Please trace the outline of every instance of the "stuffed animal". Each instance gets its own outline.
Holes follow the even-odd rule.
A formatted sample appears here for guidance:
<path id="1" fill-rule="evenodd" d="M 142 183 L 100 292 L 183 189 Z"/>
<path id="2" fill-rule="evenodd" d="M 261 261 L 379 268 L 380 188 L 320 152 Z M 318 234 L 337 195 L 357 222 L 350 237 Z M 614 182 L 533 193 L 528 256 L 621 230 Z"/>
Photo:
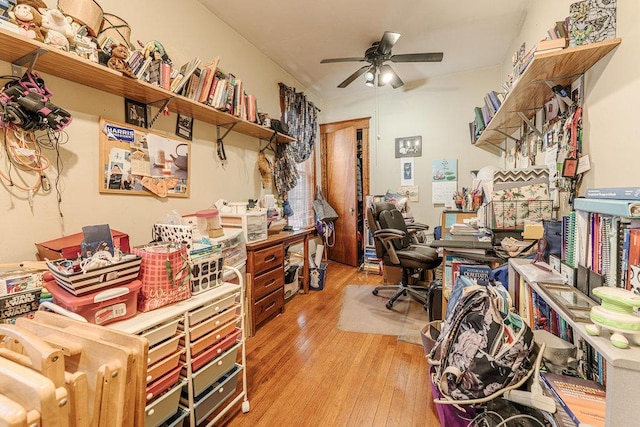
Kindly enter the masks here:
<path id="1" fill-rule="evenodd" d="M 43 8 L 47 8 L 48 7 L 44 1 L 42 0 L 18 0 L 17 3 L 18 5 L 23 4 L 29 5 L 37 9 Z"/>
<path id="2" fill-rule="evenodd" d="M 44 41 L 47 30 L 42 27 L 42 17 L 38 10 L 32 6 L 25 4 L 18 4 L 13 10 L 9 12 L 10 20 L 13 23 L 19 26 L 20 30 L 20 34 L 29 38 L 42 42 Z"/>
<path id="3" fill-rule="evenodd" d="M 73 18 L 66 16 L 58 9 L 39 8 L 39 11 L 42 17 L 42 27 L 43 27 L 50 31 L 52 30 L 60 33 L 66 37 L 71 42 L 76 34 L 72 26 Z"/>
<path id="4" fill-rule="evenodd" d="M 129 56 L 129 52 L 127 48 L 123 43 L 118 45 L 114 44 L 111 49 L 111 57 L 107 62 L 108 67 L 121 72 L 126 76 L 132 78 L 137 78 L 129 65 L 126 60 Z"/>

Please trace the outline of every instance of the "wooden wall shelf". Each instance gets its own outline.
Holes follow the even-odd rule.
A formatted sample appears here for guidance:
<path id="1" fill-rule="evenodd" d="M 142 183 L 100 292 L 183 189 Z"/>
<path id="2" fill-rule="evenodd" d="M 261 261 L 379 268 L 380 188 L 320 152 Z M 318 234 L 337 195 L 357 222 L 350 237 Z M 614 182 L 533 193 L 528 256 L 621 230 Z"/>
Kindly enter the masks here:
<path id="1" fill-rule="evenodd" d="M 192 117 L 197 120 L 227 128 L 234 124 L 233 131 L 256 138 L 269 140 L 273 135 L 273 131 L 266 127 L 244 120 L 201 103 L 197 102 L 150 84 L 125 77 L 121 73 L 101 65 L 33 40 L 27 39 L 0 28 L 0 60 L 13 63 L 39 50 L 43 52 L 37 58 L 34 69 L 39 72 L 45 73 L 108 93 L 132 99 L 142 103 L 155 105 L 159 107 L 167 100 L 171 99 L 166 108 L 173 112 Z M 282 134 L 278 134 L 276 140 L 280 143 L 288 143 L 296 140 L 292 137 Z"/>
<path id="2" fill-rule="evenodd" d="M 507 137 L 501 133 L 512 134 L 521 124 L 522 120 L 518 114 L 520 111 L 530 119 L 553 95 L 552 89 L 544 82 L 552 80 L 554 84 L 567 85 L 575 80 L 621 43 L 621 38 L 575 47 L 571 47 L 558 51 L 537 53 L 527 68 L 514 84 L 500 107 L 474 145 L 495 154 L 501 150 L 501 146 Z"/>

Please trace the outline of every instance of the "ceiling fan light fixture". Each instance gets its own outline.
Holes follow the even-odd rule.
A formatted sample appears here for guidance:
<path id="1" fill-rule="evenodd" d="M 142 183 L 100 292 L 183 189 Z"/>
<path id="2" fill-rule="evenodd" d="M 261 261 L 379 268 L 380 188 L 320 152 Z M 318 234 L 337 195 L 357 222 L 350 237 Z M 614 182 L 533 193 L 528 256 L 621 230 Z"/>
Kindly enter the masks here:
<path id="1" fill-rule="evenodd" d="M 369 87 L 374 87 L 374 81 L 372 80 L 366 80 L 365 83 L 366 86 Z"/>
<path id="2" fill-rule="evenodd" d="M 382 68 L 380 77 L 382 82 L 385 84 L 390 83 L 393 78 L 393 73 L 388 65 L 384 65 Z"/>
<path id="3" fill-rule="evenodd" d="M 365 73 L 365 79 L 367 82 L 371 81 L 372 83 L 375 78 L 376 69 L 375 66 L 371 66 Z"/>

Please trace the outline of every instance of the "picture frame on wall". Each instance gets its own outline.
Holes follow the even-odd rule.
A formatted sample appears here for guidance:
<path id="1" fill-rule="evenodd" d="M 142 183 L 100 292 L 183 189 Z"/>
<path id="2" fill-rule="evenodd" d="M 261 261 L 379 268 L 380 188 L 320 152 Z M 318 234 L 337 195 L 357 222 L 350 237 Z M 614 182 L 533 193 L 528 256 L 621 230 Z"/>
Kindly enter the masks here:
<path id="1" fill-rule="evenodd" d="M 132 125 L 137 126 L 141 128 L 147 128 L 147 105 L 143 103 L 138 102 L 131 99 L 125 98 L 125 122 Z"/>
<path id="2" fill-rule="evenodd" d="M 187 140 L 192 141 L 193 123 L 193 118 L 188 116 L 178 114 L 177 117 L 175 134 L 180 137 Z"/>
<path id="3" fill-rule="evenodd" d="M 395 158 L 414 157 L 422 157 L 422 136 L 412 136 L 410 137 L 395 138 Z"/>

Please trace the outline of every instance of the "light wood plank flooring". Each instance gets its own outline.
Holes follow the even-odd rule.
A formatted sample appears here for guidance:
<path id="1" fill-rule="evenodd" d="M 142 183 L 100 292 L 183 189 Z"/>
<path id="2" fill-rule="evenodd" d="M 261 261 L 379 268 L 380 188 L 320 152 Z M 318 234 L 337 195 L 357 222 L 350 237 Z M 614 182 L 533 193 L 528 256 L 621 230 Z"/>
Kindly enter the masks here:
<path id="1" fill-rule="evenodd" d="M 305 295 L 297 295 L 285 305 L 285 312 L 259 329 L 254 337 L 247 340 L 248 395 L 251 409 L 246 415 L 238 409 L 225 425 L 233 427 L 260 426 L 440 426 L 429 389 L 428 368 L 423 347 L 399 341 L 396 336 L 389 336 L 344 332 L 337 329 L 343 290 L 347 284 L 381 284 L 382 276 L 359 273 L 356 268 L 329 262 L 325 289 Z"/>

